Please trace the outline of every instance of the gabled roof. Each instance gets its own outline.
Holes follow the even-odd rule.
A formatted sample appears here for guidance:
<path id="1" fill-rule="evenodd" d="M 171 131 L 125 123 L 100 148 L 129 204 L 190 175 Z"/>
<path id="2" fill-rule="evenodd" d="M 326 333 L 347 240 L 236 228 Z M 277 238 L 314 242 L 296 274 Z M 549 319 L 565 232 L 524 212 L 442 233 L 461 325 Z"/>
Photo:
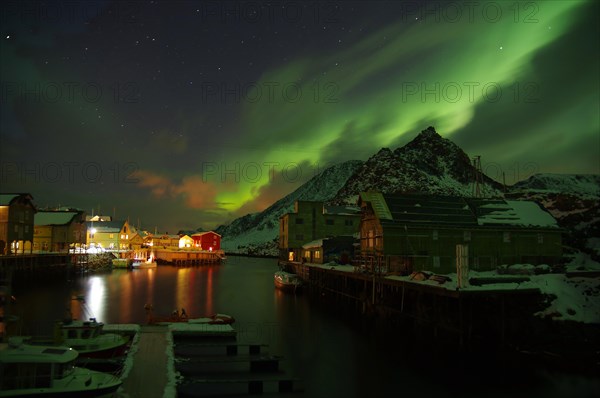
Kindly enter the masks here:
<path id="1" fill-rule="evenodd" d="M 16 201 L 24 202 L 29 203 L 33 207 L 35 207 L 33 203 L 33 198 L 31 194 L 27 193 L 6 193 L 4 194 L 0 194 L 0 206 L 8 206 Z"/>
<path id="2" fill-rule="evenodd" d="M 197 237 L 208 234 L 213 234 L 218 236 L 221 237 L 221 235 L 213 231 L 204 231 L 206 232 L 201 232 L 193 234 L 192 237 Z"/>
<path id="3" fill-rule="evenodd" d="M 42 226 L 51 225 L 63 225 L 70 224 L 73 220 L 81 212 L 71 211 L 38 211 L 34 216 L 34 225 Z"/>
<path id="4" fill-rule="evenodd" d="M 373 209 L 377 217 L 381 220 L 392 220 L 393 218 L 389 208 L 386 201 L 383 196 L 380 192 L 368 191 L 370 192 L 362 192 L 359 197 L 359 201 L 370 202 Z"/>
<path id="5" fill-rule="evenodd" d="M 94 228 L 98 232 L 111 233 L 120 232 L 125 222 L 126 221 L 105 221 L 97 222 L 87 221 L 86 224 L 88 229 Z"/>
<path id="6" fill-rule="evenodd" d="M 178 239 L 180 238 L 179 235 L 169 234 L 156 234 L 158 235 L 153 235 L 152 238 L 163 239 Z"/>
<path id="7" fill-rule="evenodd" d="M 370 202 L 376 215 L 383 225 L 390 224 L 411 224 L 470 227 L 483 226 L 507 226 L 549 228 L 559 228 L 556 220 L 535 202 L 484 198 L 468 198 L 452 196 L 416 194 L 380 194 L 376 195 L 372 192 L 361 193 L 360 201 L 365 202 Z"/>

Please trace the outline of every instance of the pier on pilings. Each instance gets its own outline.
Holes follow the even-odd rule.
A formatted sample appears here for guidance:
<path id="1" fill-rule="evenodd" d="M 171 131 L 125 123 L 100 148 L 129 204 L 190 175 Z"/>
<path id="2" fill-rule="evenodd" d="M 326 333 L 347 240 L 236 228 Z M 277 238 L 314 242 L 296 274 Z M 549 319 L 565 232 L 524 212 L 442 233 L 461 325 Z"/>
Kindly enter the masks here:
<path id="1" fill-rule="evenodd" d="M 358 267 L 346 266 L 328 266 L 290 262 L 279 263 L 282 268 L 299 275 L 307 285 L 311 299 L 326 303 L 339 309 L 351 311 L 371 321 L 397 326 L 418 339 L 440 341 L 460 347 L 467 347 L 479 344 L 501 347 L 519 337 L 523 327 L 527 324 L 542 298 L 538 289 L 527 289 L 451 290 L 443 286 L 415 281 L 404 278 L 389 278 L 384 274 L 368 273 Z"/>
<path id="2" fill-rule="evenodd" d="M 10 274 L 11 278 L 20 279 L 43 278 L 56 275 L 68 275 L 72 272 L 80 271 L 86 268 L 89 260 L 89 255 L 86 253 L 34 253 L 30 254 L 0 256 L 0 279 L 6 279 Z"/>

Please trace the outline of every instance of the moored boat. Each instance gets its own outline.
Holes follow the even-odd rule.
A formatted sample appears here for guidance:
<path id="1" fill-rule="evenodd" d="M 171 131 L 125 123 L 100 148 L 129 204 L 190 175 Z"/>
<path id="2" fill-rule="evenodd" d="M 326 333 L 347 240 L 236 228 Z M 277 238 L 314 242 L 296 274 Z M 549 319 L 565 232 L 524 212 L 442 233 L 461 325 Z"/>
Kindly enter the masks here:
<path id="1" fill-rule="evenodd" d="M 295 293 L 301 290 L 303 283 L 299 276 L 295 274 L 282 271 L 277 271 L 274 275 L 274 281 L 275 287 L 281 290 Z"/>
<path id="2" fill-rule="evenodd" d="M 147 320 L 148 324 L 158 324 L 179 323 L 202 324 L 220 325 L 227 324 L 232 324 L 235 322 L 235 318 L 229 314 L 217 313 L 207 316 L 199 318 L 190 318 L 182 307 L 181 313 L 178 309 L 174 310 L 170 316 L 155 317 L 153 311 L 153 307 L 150 303 L 144 306 L 147 316 Z"/>
<path id="3" fill-rule="evenodd" d="M 61 336 L 61 343 L 74 349 L 83 357 L 96 358 L 113 358 L 125 355 L 127 349 L 128 337 L 113 333 L 103 333 L 104 324 L 101 322 L 97 322 L 95 318 L 91 318 L 87 321 L 73 320 L 59 323 Z"/>
<path id="4" fill-rule="evenodd" d="M 132 267 L 134 269 L 157 268 L 157 262 L 155 261 L 155 257 L 153 251 L 148 258 L 144 260 L 145 259 L 137 259 L 133 262 Z"/>
<path id="5" fill-rule="evenodd" d="M 157 268 L 157 262 L 155 261 L 134 261 L 132 264 L 132 268 L 135 269 Z"/>
<path id="6" fill-rule="evenodd" d="M 43 346 L 24 344 L 22 338 L 14 337 L 7 343 L 0 344 L 0 397 L 42 397 L 46 396 L 61 397 L 98 397 L 115 392 L 121 384 L 120 380 L 112 375 L 83 368 L 75 367 L 74 363 L 78 356 L 77 351 L 65 346 Z"/>

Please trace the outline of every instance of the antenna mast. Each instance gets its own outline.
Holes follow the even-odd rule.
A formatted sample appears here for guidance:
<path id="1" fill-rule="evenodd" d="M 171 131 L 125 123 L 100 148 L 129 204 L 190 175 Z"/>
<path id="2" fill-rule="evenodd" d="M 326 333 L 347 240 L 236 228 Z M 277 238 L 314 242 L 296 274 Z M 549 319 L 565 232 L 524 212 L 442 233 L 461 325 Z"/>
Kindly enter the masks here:
<path id="1" fill-rule="evenodd" d="M 477 198 L 481 197 L 481 190 L 482 178 L 481 161 L 481 157 L 482 156 L 478 155 L 473 158 L 473 166 L 475 170 L 475 175 L 472 196 Z"/>

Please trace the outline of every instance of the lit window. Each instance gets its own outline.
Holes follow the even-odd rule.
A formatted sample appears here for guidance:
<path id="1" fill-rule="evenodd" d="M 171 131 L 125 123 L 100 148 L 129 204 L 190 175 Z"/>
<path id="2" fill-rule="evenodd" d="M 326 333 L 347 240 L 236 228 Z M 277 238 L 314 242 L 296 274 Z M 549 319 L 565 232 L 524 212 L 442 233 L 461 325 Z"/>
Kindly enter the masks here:
<path id="1" fill-rule="evenodd" d="M 320 257 L 320 251 L 318 250 L 316 251 L 315 252 L 314 257 L 317 259 L 321 258 Z"/>

